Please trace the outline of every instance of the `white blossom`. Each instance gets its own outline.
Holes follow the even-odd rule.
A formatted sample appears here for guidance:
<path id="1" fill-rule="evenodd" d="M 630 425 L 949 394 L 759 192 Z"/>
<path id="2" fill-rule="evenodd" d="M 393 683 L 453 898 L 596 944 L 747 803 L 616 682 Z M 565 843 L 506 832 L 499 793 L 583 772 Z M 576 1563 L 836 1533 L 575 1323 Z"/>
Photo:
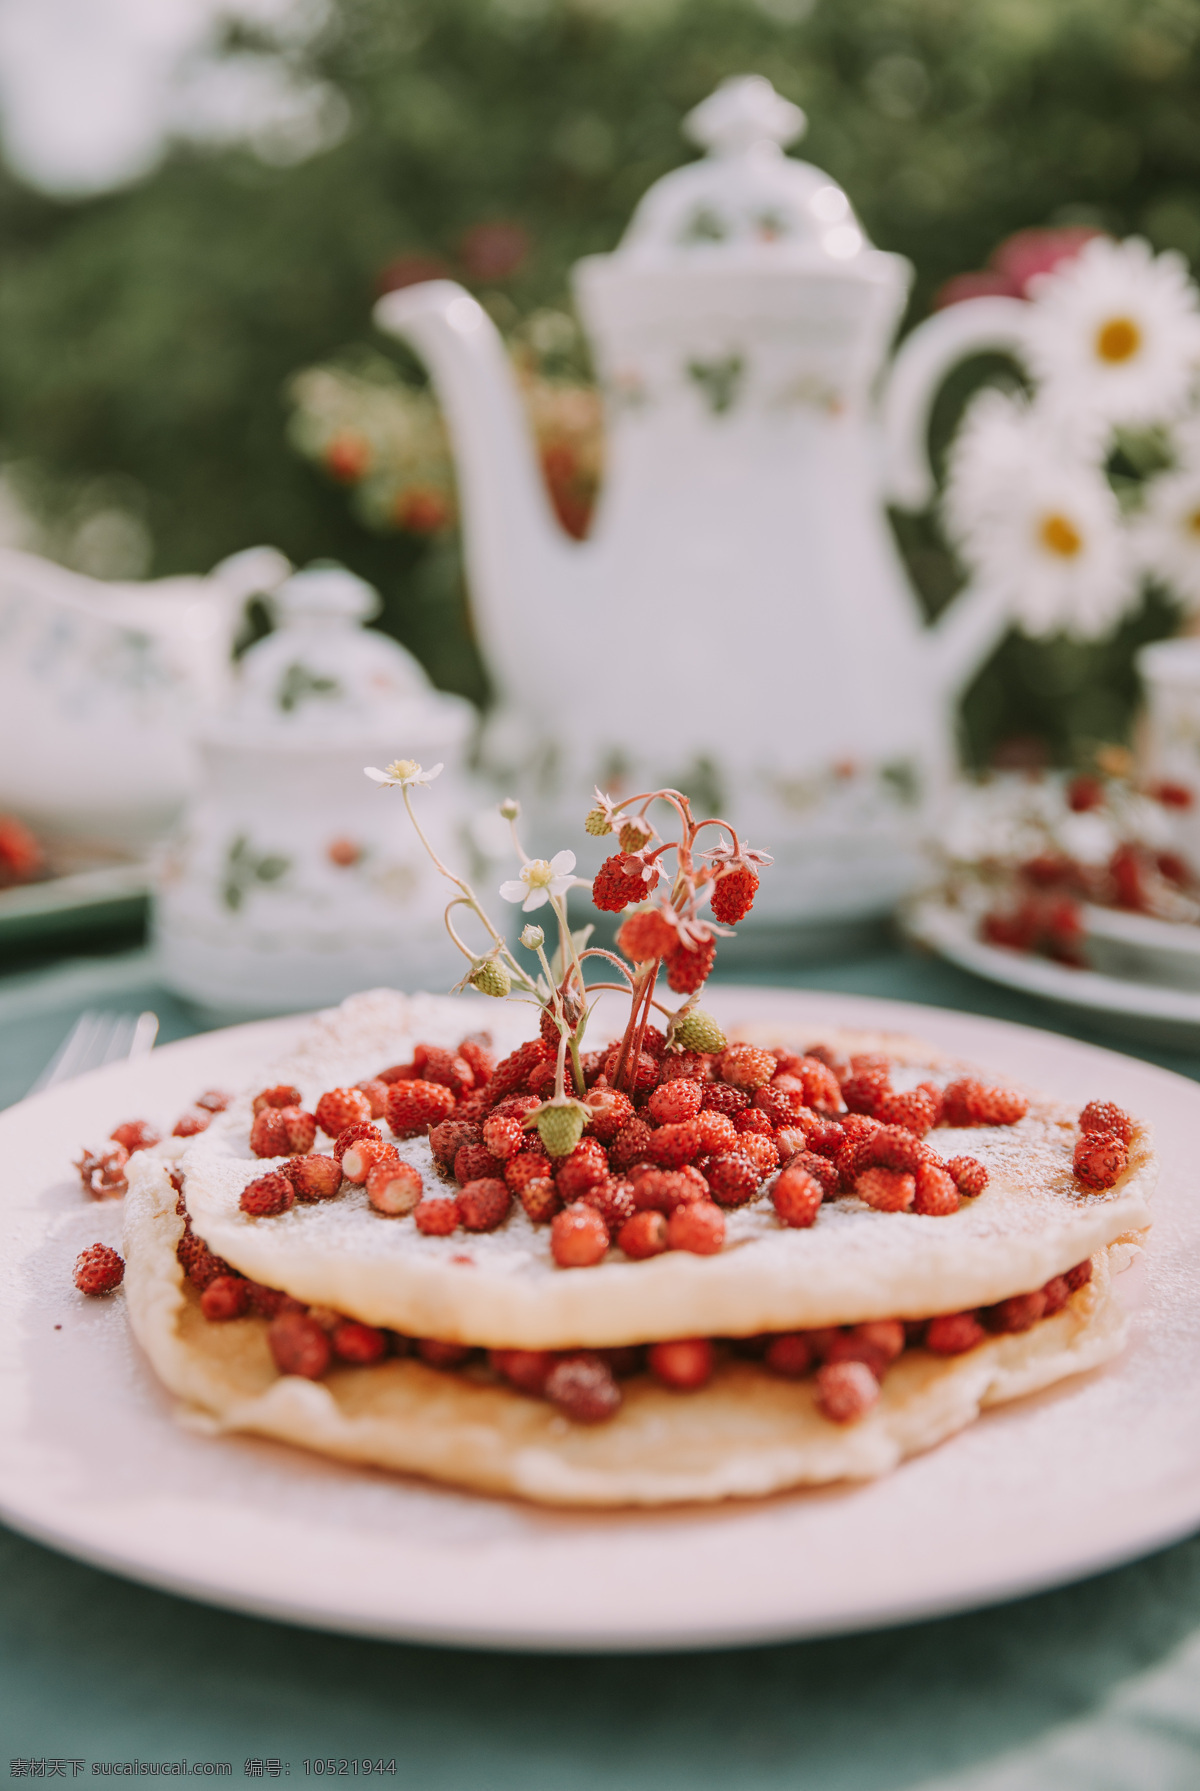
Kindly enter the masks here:
<path id="1" fill-rule="evenodd" d="M 529 861 L 523 865 L 518 879 L 508 880 L 500 886 L 499 893 L 504 900 L 515 903 L 521 903 L 525 912 L 536 910 L 552 897 L 558 898 L 582 881 L 573 875 L 577 856 L 570 850 L 559 851 L 551 860 L 538 859 Z"/>

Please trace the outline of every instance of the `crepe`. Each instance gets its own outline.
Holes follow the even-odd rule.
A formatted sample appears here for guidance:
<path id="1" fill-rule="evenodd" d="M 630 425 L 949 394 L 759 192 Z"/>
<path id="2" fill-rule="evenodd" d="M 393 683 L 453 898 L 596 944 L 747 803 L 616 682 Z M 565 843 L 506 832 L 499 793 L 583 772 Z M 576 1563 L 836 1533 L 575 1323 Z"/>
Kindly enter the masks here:
<path id="1" fill-rule="evenodd" d="M 409 1472 L 461 1487 L 559 1506 L 643 1506 L 761 1496 L 793 1487 L 876 1477 L 970 1424 L 983 1408 L 1022 1396 L 1109 1360 L 1124 1345 L 1125 1321 L 1111 1289 L 1106 1251 L 1095 1254 L 1093 1278 L 1057 1313 L 1021 1335 L 998 1335 L 961 1357 L 941 1358 L 920 1350 L 907 1350 L 885 1375 L 878 1404 L 857 1424 L 838 1427 L 817 1412 L 812 1382 L 781 1380 L 752 1362 L 731 1361 L 700 1392 L 672 1393 L 644 1375 L 624 1383 L 624 1402 L 612 1420 L 594 1427 L 573 1424 L 547 1404 L 476 1374 L 436 1370 L 414 1359 L 388 1359 L 370 1368 L 338 1368 L 317 1382 L 277 1374 L 261 1318 L 207 1323 L 174 1254 L 183 1227 L 166 1167 L 148 1153 L 132 1158 L 125 1219 L 126 1299 L 133 1331 L 161 1381 L 181 1401 L 185 1421 L 210 1433 L 249 1432 L 290 1442 L 343 1460 Z"/>
<path id="2" fill-rule="evenodd" d="M 237 1204 L 243 1187 L 280 1161 L 253 1158 L 248 1145 L 251 1090 L 192 1143 L 181 1160 L 193 1228 L 212 1250 L 250 1278 L 381 1327 L 474 1346 L 536 1348 L 600 1347 L 694 1335 L 741 1336 L 977 1308 L 1039 1286 L 1151 1221 L 1148 1202 L 1157 1174 L 1150 1135 L 1139 1127 L 1130 1146 L 1129 1167 L 1114 1188 L 1100 1195 L 1083 1189 L 1071 1173 L 1076 1114 L 1034 1094 L 1028 1115 L 1013 1127 L 937 1128 L 924 1141 L 945 1159 L 967 1153 L 987 1165 L 990 1180 L 984 1193 L 947 1218 L 875 1211 L 854 1197 L 825 1202 L 810 1230 L 787 1229 L 764 1198 L 726 1215 L 726 1246 L 708 1258 L 677 1250 L 636 1263 L 614 1251 L 597 1267 L 566 1272 L 552 1263 L 547 1226 L 533 1226 L 518 1204 L 497 1232 L 433 1237 L 419 1233 L 412 1218 L 390 1218 L 373 1211 L 362 1189 L 269 1218 L 248 1217 Z M 316 1019 L 287 1058 L 265 1069 L 260 1083 L 295 1082 L 310 1107 L 324 1090 L 356 1081 L 407 1055 L 417 1040 L 453 1044 L 470 1024 L 457 1000 L 374 991 Z M 899 1089 L 929 1077 L 943 1083 L 970 1070 L 926 1044 L 890 1035 L 825 1031 L 825 1041 L 839 1050 L 886 1050 Z M 413 1139 L 398 1149 L 423 1172 L 427 1192 L 451 1191 L 438 1178 L 427 1141 Z"/>

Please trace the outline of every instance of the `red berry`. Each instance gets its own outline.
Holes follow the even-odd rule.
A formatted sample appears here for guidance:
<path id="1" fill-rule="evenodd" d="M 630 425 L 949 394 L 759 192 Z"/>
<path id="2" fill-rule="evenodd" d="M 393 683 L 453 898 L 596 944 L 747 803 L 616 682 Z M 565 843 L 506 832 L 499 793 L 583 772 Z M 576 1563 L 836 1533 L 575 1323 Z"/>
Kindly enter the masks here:
<path id="1" fill-rule="evenodd" d="M 618 1134 L 610 1150 L 610 1161 L 614 1170 L 626 1170 L 634 1163 L 646 1157 L 650 1140 L 653 1135 L 651 1128 L 638 1118 L 633 1118 Z"/>
<path id="2" fill-rule="evenodd" d="M 335 1138 L 348 1127 L 356 1123 L 370 1121 L 372 1117 L 372 1103 L 359 1088 L 337 1088 L 323 1093 L 317 1103 L 315 1111 L 317 1124 L 330 1138 Z"/>
<path id="3" fill-rule="evenodd" d="M 652 1344 L 647 1352 L 647 1364 L 651 1372 L 664 1386 L 676 1391 L 690 1391 L 699 1389 L 711 1379 L 715 1366 L 715 1352 L 711 1340 L 704 1338 L 690 1338 L 664 1341 Z"/>
<path id="4" fill-rule="evenodd" d="M 762 1178 L 755 1164 L 740 1150 L 715 1156 L 709 1160 L 705 1173 L 714 1198 L 723 1206 L 736 1207 L 744 1204 L 753 1197 Z"/>
<path id="5" fill-rule="evenodd" d="M 211 1122 L 213 1115 L 206 1110 L 194 1109 L 183 1114 L 175 1124 L 172 1135 L 178 1137 L 188 1137 L 195 1136 L 205 1131 Z"/>
<path id="6" fill-rule="evenodd" d="M 418 1044 L 413 1052 L 413 1064 L 418 1078 L 447 1087 L 457 1096 L 468 1093 L 476 1085 L 472 1067 L 461 1055 L 440 1047 Z"/>
<path id="7" fill-rule="evenodd" d="M 216 1089 L 210 1089 L 201 1094 L 193 1104 L 196 1108 L 214 1113 L 222 1112 L 229 1106 L 233 1098 L 229 1093 Z"/>
<path id="8" fill-rule="evenodd" d="M 439 1083 L 415 1079 L 392 1084 L 389 1091 L 387 1116 L 389 1125 L 398 1138 L 417 1136 L 447 1118 L 454 1109 L 455 1097 L 449 1088 Z"/>
<path id="9" fill-rule="evenodd" d="M 301 1090 L 291 1085 L 276 1085 L 258 1092 L 253 1101 L 253 1112 L 255 1116 L 265 1108 L 282 1108 L 292 1106 L 302 1106 L 303 1100 Z"/>
<path id="10" fill-rule="evenodd" d="M 773 1138 L 762 1134 L 750 1133 L 739 1138 L 736 1150 L 750 1161 L 756 1171 L 760 1181 L 772 1172 L 779 1165 L 779 1154 Z"/>
<path id="11" fill-rule="evenodd" d="M 363 1137 L 348 1142 L 341 1155 L 341 1169 L 346 1180 L 357 1185 L 364 1184 L 371 1169 L 380 1163 L 398 1160 L 398 1155 L 395 1146 L 379 1138 Z"/>
<path id="12" fill-rule="evenodd" d="M 641 858 L 633 854 L 617 853 L 605 859 L 593 880 L 592 899 L 595 906 L 603 911 L 619 912 L 633 903 L 643 901 L 656 888 L 660 874 L 656 866 L 647 866 Z"/>
<path id="13" fill-rule="evenodd" d="M 115 1198 L 123 1196 L 127 1189 L 125 1170 L 129 1153 L 123 1144 L 113 1141 L 97 1152 L 82 1150 L 80 1158 L 75 1162 L 84 1190 L 94 1199 Z"/>
<path id="14" fill-rule="evenodd" d="M 680 1124 L 692 1119 L 700 1112 L 705 1091 L 699 1082 L 686 1078 L 674 1078 L 661 1083 L 652 1091 L 647 1102 L 647 1111 L 658 1125 Z"/>
<path id="15" fill-rule="evenodd" d="M 151 1147 L 159 1142 L 160 1134 L 148 1121 L 136 1120 L 123 1123 L 115 1127 L 110 1134 L 111 1139 L 122 1146 L 129 1155 Z"/>
<path id="16" fill-rule="evenodd" d="M 579 1197 L 584 1204 L 591 1205 L 601 1216 L 610 1235 L 614 1235 L 636 1211 L 632 1185 L 627 1181 L 609 1177 L 601 1182 L 591 1186 Z"/>
<path id="17" fill-rule="evenodd" d="M 945 1167 L 954 1180 L 961 1195 L 968 1198 L 977 1198 L 984 1190 L 988 1184 L 989 1176 L 986 1166 L 974 1158 L 967 1156 L 956 1156 L 946 1162 Z"/>
<path id="18" fill-rule="evenodd" d="M 353 1365 L 368 1366 L 380 1360 L 387 1353 L 387 1339 L 383 1330 L 354 1320 L 342 1319 L 329 1334 L 333 1350 L 339 1359 Z"/>
<path id="19" fill-rule="evenodd" d="M 1128 1147 L 1120 1137 L 1111 1133 L 1083 1133 L 1075 1146 L 1073 1167 L 1076 1178 L 1092 1191 L 1103 1191 L 1113 1187 L 1128 1166 Z"/>
<path id="20" fill-rule="evenodd" d="M 723 1114 L 733 1119 L 738 1113 L 749 1105 L 751 1097 L 744 1089 L 735 1088 L 726 1082 L 716 1081 L 706 1085 L 703 1091 L 703 1109 Z"/>
<path id="21" fill-rule="evenodd" d="M 282 1375 L 294 1375 L 313 1380 L 320 1378 L 329 1367 L 332 1353 L 329 1338 L 320 1325 L 304 1312 L 287 1311 L 273 1319 L 267 1333 L 268 1344 L 277 1368 Z"/>
<path id="22" fill-rule="evenodd" d="M 986 1340 L 987 1333 L 974 1311 L 937 1316 L 930 1321 L 925 1333 L 924 1343 L 926 1348 L 936 1354 L 955 1355 L 971 1350 Z"/>
<path id="23" fill-rule="evenodd" d="M 736 865 L 718 876 L 712 890 L 711 905 L 714 917 L 723 925 L 736 925 L 750 910 L 759 886 L 759 879 L 747 865 Z"/>
<path id="24" fill-rule="evenodd" d="M 639 1210 L 654 1210 L 669 1214 L 677 1207 L 707 1196 L 707 1185 L 701 1187 L 684 1171 L 669 1171 L 650 1167 L 639 1172 L 635 1169 L 631 1177 L 634 1205 Z"/>
<path id="25" fill-rule="evenodd" d="M 540 1146 L 536 1149 L 531 1147 L 508 1159 L 505 1165 L 504 1178 L 512 1191 L 519 1195 L 530 1181 L 546 1178 L 551 1174 L 549 1160 Z M 537 1143 L 536 1135 L 526 1134 L 530 1145 Z"/>
<path id="26" fill-rule="evenodd" d="M 915 1173 L 916 1192 L 913 1207 L 914 1212 L 927 1216 L 947 1216 L 959 1210 L 960 1201 L 959 1191 L 954 1179 L 945 1169 L 935 1164 L 926 1162 L 919 1165 Z"/>
<path id="27" fill-rule="evenodd" d="M 976 1079 L 966 1078 L 948 1084 L 943 1091 L 943 1123 L 951 1127 L 1011 1125 L 1023 1118 L 1028 1109 L 1028 1099 L 1015 1091 L 987 1087 Z"/>
<path id="28" fill-rule="evenodd" d="M 1085 1260 L 1068 1271 L 1065 1277 L 1069 1289 L 1072 1293 L 1090 1281 L 1093 1273 L 1093 1266 L 1090 1258 Z"/>
<path id="29" fill-rule="evenodd" d="M 108 1295 L 121 1285 L 125 1270 L 124 1260 L 115 1249 L 98 1242 L 78 1255 L 74 1271 L 74 1284 L 79 1291 L 90 1296 Z"/>
<path id="30" fill-rule="evenodd" d="M 858 1421 L 874 1406 L 879 1396 L 879 1382 L 866 1363 L 854 1360 L 825 1364 L 816 1373 L 816 1403 L 825 1417 L 836 1423 L 845 1424 Z"/>
<path id="31" fill-rule="evenodd" d="M 801 1077 L 804 1095 L 804 1104 L 818 1113 L 836 1113 L 842 1109 L 843 1101 L 840 1086 L 834 1072 L 827 1063 L 811 1055 L 806 1055 L 800 1060 L 798 1072 Z"/>
<path id="32" fill-rule="evenodd" d="M 922 1163 L 932 1159 L 932 1152 L 907 1129 L 897 1126 L 884 1126 L 876 1124 L 864 1141 L 862 1149 L 866 1167 L 876 1166 L 914 1174 Z"/>
<path id="33" fill-rule="evenodd" d="M 657 1085 L 659 1074 L 659 1062 L 651 1053 L 643 1050 L 635 1058 L 630 1054 L 621 1073 L 621 1082 L 623 1090 L 634 1095 L 645 1094 Z M 604 1065 L 604 1073 L 607 1080 L 616 1087 L 615 1079 L 620 1058 L 620 1046 L 615 1046 L 610 1049 Z"/>
<path id="34" fill-rule="evenodd" d="M 1062 1309 L 1070 1298 L 1071 1290 L 1064 1275 L 1051 1278 L 1044 1286 L 1042 1290 L 1045 1301 L 1044 1315 L 1048 1317 Z"/>
<path id="35" fill-rule="evenodd" d="M 252 1181 L 243 1189 L 239 1203 L 241 1210 L 252 1216 L 263 1217 L 279 1215 L 293 1207 L 297 1198 L 290 1178 L 281 1171 L 274 1171 Z"/>
<path id="36" fill-rule="evenodd" d="M 469 1181 L 456 1197 L 460 1223 L 467 1231 L 480 1232 L 495 1230 L 507 1217 L 512 1205 L 512 1195 L 504 1181 L 494 1177 Z"/>
<path id="37" fill-rule="evenodd" d="M 383 1142 L 382 1134 L 377 1126 L 367 1120 L 348 1127 L 334 1139 L 333 1154 L 340 1166 L 345 1152 L 353 1142 L 363 1139 L 371 1139 L 378 1142 Z"/>
<path id="38" fill-rule="evenodd" d="M 460 1367 L 471 1355 L 470 1347 L 457 1343 L 432 1339 L 422 1339 L 417 1342 L 416 1352 L 422 1361 L 432 1368 L 446 1370 Z"/>
<path id="39" fill-rule="evenodd" d="M 589 1352 L 561 1357 L 544 1381 L 544 1396 L 564 1414 L 576 1422 L 597 1423 L 610 1418 L 620 1406 L 622 1397 L 611 1368 L 599 1355 Z"/>
<path id="40" fill-rule="evenodd" d="M 841 1085 L 840 1092 L 846 1107 L 851 1113 L 874 1116 L 879 1106 L 892 1094 L 889 1069 L 872 1068 L 852 1072 Z"/>
<path id="41" fill-rule="evenodd" d="M 715 938 L 702 936 L 691 946 L 680 945 L 664 959 L 669 988 L 679 994 L 694 994 L 699 992 L 711 972 L 716 953 Z"/>
<path id="42" fill-rule="evenodd" d="M 230 1274 L 215 1276 L 205 1288 L 200 1297 L 200 1304 L 203 1315 L 209 1322 L 226 1322 L 245 1315 L 249 1303 L 248 1284 L 244 1278 Z"/>
<path id="43" fill-rule="evenodd" d="M 839 1191 L 840 1179 L 835 1165 L 827 1158 L 813 1151 L 801 1150 L 785 1158 L 782 1147 L 780 1153 L 786 1171 L 792 1169 L 805 1172 L 819 1183 L 824 1199 L 834 1198 Z"/>
<path id="44" fill-rule="evenodd" d="M 451 1235 L 459 1226 L 459 1212 L 457 1199 L 453 1198 L 420 1199 L 412 1213 L 417 1227 L 424 1235 L 439 1236 Z"/>
<path id="45" fill-rule="evenodd" d="M 299 1201 L 309 1203 L 333 1198 L 340 1192 L 342 1183 L 342 1169 L 334 1157 L 318 1154 L 291 1157 L 281 1171 L 288 1177 Z"/>
<path id="46" fill-rule="evenodd" d="M 281 1290 L 273 1289 L 247 1279 L 246 1287 L 249 1312 L 255 1316 L 272 1320 L 284 1313 L 303 1313 L 305 1309 L 301 1302 L 295 1300 Z"/>
<path id="47" fill-rule="evenodd" d="M 629 1096 L 604 1082 L 592 1088 L 584 1103 L 592 1116 L 587 1122 L 586 1135 L 606 1145 L 614 1142 L 620 1132 L 635 1115 Z"/>
<path id="48" fill-rule="evenodd" d="M 635 1260 L 642 1260 L 664 1252 L 668 1247 L 667 1221 L 662 1212 L 651 1209 L 638 1211 L 621 1226 L 616 1241 L 619 1248 L 629 1257 Z"/>
<path id="49" fill-rule="evenodd" d="M 467 1062 L 474 1075 L 476 1086 L 484 1086 L 494 1073 L 496 1063 L 495 1055 L 490 1048 L 491 1038 L 490 1032 L 465 1037 L 459 1044 L 457 1054 Z"/>
<path id="50" fill-rule="evenodd" d="M 857 1178 L 854 1185 L 854 1193 L 868 1205 L 880 1211 L 893 1212 L 907 1210 L 914 1202 L 916 1190 L 914 1175 L 879 1167 L 865 1169 Z"/>
<path id="51" fill-rule="evenodd" d="M 377 1077 L 360 1081 L 355 1087 L 367 1098 L 370 1105 L 370 1119 L 375 1120 L 385 1117 L 389 1090 L 389 1085 Z"/>
<path id="52" fill-rule="evenodd" d="M 519 1154 L 528 1141 L 529 1133 L 524 1130 L 519 1119 L 508 1115 L 498 1116 L 494 1114 L 484 1121 L 482 1132 L 482 1149 L 495 1160 L 503 1163 Z"/>
<path id="53" fill-rule="evenodd" d="M 577 1202 L 555 1215 L 551 1222 L 551 1253 L 557 1265 L 563 1268 L 580 1268 L 592 1266 L 600 1261 L 609 1247 L 609 1232 L 601 1216 L 592 1206 Z"/>
<path id="54" fill-rule="evenodd" d="M 555 1057 L 555 1051 L 539 1037 L 526 1042 L 497 1065 L 487 1085 L 486 1092 L 493 1105 L 526 1085 L 529 1074 L 535 1067 Z"/>
<path id="55" fill-rule="evenodd" d="M 616 938 L 617 949 L 633 962 L 642 963 L 665 957 L 679 945 L 678 928 L 661 909 L 651 909 L 631 914 L 618 930 Z"/>
<path id="56" fill-rule="evenodd" d="M 564 1201 L 568 1203 L 582 1196 L 589 1190 L 605 1181 L 609 1174 L 608 1162 L 600 1147 L 584 1140 L 567 1157 L 561 1160 L 554 1179 L 559 1193 Z"/>
<path id="57" fill-rule="evenodd" d="M 1133 1134 L 1133 1123 L 1129 1116 L 1111 1102 L 1093 1101 L 1087 1104 L 1079 1116 L 1079 1126 L 1082 1133 L 1112 1133 L 1127 1145 L 1131 1142 Z M 117 1137 L 117 1131 L 111 1135 Z"/>
<path id="58" fill-rule="evenodd" d="M 775 1128 L 771 1118 L 761 1107 L 754 1105 L 739 1112 L 734 1121 L 735 1132 L 739 1135 L 756 1134 L 766 1136 L 771 1135 Z"/>
<path id="59" fill-rule="evenodd" d="M 922 1137 L 933 1127 L 939 1114 L 940 1102 L 918 1087 L 905 1093 L 892 1093 L 884 1097 L 875 1107 L 873 1115 L 881 1124 L 898 1126 L 909 1131 L 918 1137 Z"/>
<path id="60" fill-rule="evenodd" d="M 667 1240 L 670 1248 L 704 1256 L 718 1254 L 722 1249 L 725 1241 L 726 1221 L 720 1207 L 710 1200 L 697 1199 L 678 1206 L 671 1212 L 667 1224 Z"/>
<path id="61" fill-rule="evenodd" d="M 826 1362 L 833 1363 L 853 1361 L 865 1364 L 877 1378 L 881 1380 L 887 1368 L 903 1351 L 906 1341 L 904 1325 L 896 1319 L 861 1323 L 837 1332 L 829 1341 L 823 1353 Z"/>
<path id="62" fill-rule="evenodd" d="M 1029 1330 L 1045 1315 L 1046 1297 L 1040 1288 L 1030 1293 L 1013 1296 L 986 1309 L 981 1315 L 988 1330 L 999 1333 L 1019 1333 Z"/>
<path id="63" fill-rule="evenodd" d="M 187 1229 L 176 1246 L 176 1255 L 188 1279 L 198 1290 L 203 1291 L 220 1275 L 235 1275 L 229 1264 L 209 1250 L 206 1244 Z"/>
<path id="64" fill-rule="evenodd" d="M 547 1172 L 540 1176 L 527 1180 L 518 1191 L 524 1211 L 534 1224 L 549 1223 L 562 1207 L 562 1198 L 553 1180 Z M 543 1168 L 548 1171 L 548 1163 Z"/>
<path id="65" fill-rule="evenodd" d="M 375 1163 L 368 1172 L 365 1185 L 368 1199 L 374 1209 L 387 1216 L 400 1216 L 413 1210 L 422 1199 L 423 1185 L 420 1172 L 412 1165 L 394 1156 Z"/>
<path id="66" fill-rule="evenodd" d="M 694 1122 L 699 1142 L 700 1151 L 706 1154 L 721 1154 L 736 1149 L 739 1137 L 735 1122 L 722 1113 L 703 1109 Z"/>
<path id="67" fill-rule="evenodd" d="M 452 1166 L 458 1150 L 464 1145 L 481 1142 L 481 1130 L 479 1125 L 455 1117 L 443 1121 L 432 1127 L 429 1133 L 429 1142 L 436 1161 L 445 1169 Z"/>
<path id="68" fill-rule="evenodd" d="M 717 1061 L 717 1073 L 723 1081 L 737 1088 L 750 1092 L 769 1083 L 777 1073 L 777 1061 L 770 1051 L 748 1044 L 737 1044 L 727 1047 Z"/>
<path id="69" fill-rule="evenodd" d="M 767 1123 L 765 1129 L 777 1129 L 795 1124 L 804 1105 L 802 1084 L 797 1078 L 777 1077 L 769 1085 L 759 1088 L 754 1095 L 752 1108 L 738 1114 L 735 1122 L 741 1130 L 754 1123 L 749 1118 L 750 1113 L 758 1113 Z"/>
<path id="70" fill-rule="evenodd" d="M 811 1340 L 805 1332 L 779 1334 L 772 1338 L 766 1349 L 763 1360 L 771 1371 L 786 1378 L 799 1379 L 807 1375 L 815 1364 L 816 1354 Z"/>
<path id="71" fill-rule="evenodd" d="M 652 1133 L 647 1144 L 647 1153 L 650 1159 L 665 1169 L 677 1169 L 694 1160 L 699 1154 L 701 1146 L 699 1127 L 693 1119 L 683 1123 L 662 1125 Z"/>
<path id="72" fill-rule="evenodd" d="M 250 1134 L 250 1147 L 255 1155 L 261 1157 L 273 1157 L 311 1152 L 316 1135 L 316 1121 L 313 1115 L 298 1107 L 291 1106 L 282 1108 L 268 1106 L 261 1109 L 252 1122 Z"/>
<path id="73" fill-rule="evenodd" d="M 813 1226 L 824 1196 L 824 1188 L 815 1176 L 804 1169 L 793 1165 L 783 1170 L 772 1187 L 772 1199 L 776 1212 L 783 1223 L 790 1228 L 802 1229 Z"/>
<path id="74" fill-rule="evenodd" d="M 462 1185 L 478 1179 L 503 1177 L 503 1165 L 483 1143 L 462 1145 L 456 1154 L 453 1169 L 454 1176 Z"/>
<path id="75" fill-rule="evenodd" d="M 536 1396 L 543 1396 L 546 1382 L 557 1361 L 553 1352 L 547 1350 L 495 1349 L 489 1351 L 489 1363 L 495 1372 L 509 1381 L 521 1391 Z"/>

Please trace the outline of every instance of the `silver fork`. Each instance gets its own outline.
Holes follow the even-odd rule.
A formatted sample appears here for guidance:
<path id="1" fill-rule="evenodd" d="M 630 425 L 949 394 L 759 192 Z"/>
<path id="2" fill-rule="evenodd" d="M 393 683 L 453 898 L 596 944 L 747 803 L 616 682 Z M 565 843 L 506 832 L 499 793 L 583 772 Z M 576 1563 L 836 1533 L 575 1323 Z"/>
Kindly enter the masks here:
<path id="1" fill-rule="evenodd" d="M 28 1092 L 32 1094 L 107 1064 L 139 1057 L 153 1049 L 159 1026 L 158 1016 L 150 1010 L 137 1015 L 100 1010 L 84 1010 Z"/>

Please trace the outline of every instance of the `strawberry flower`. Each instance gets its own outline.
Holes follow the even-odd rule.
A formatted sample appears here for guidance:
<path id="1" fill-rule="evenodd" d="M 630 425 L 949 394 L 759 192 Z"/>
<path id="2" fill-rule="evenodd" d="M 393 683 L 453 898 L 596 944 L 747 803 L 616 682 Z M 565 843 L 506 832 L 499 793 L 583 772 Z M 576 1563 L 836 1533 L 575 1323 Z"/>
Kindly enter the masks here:
<path id="1" fill-rule="evenodd" d="M 373 767 L 364 768 L 364 775 L 382 787 L 399 787 L 403 788 L 430 784 L 444 769 L 442 762 L 426 771 L 413 759 L 400 759 L 389 764 L 384 771 Z"/>
<path id="2" fill-rule="evenodd" d="M 514 903 L 521 903 L 525 912 L 534 911 L 552 897 L 557 899 L 582 881 L 573 875 L 576 863 L 576 855 L 567 849 L 556 854 L 551 860 L 537 859 L 528 861 L 523 865 L 518 878 L 507 881 L 500 886 L 499 893 L 504 900 Z"/>

